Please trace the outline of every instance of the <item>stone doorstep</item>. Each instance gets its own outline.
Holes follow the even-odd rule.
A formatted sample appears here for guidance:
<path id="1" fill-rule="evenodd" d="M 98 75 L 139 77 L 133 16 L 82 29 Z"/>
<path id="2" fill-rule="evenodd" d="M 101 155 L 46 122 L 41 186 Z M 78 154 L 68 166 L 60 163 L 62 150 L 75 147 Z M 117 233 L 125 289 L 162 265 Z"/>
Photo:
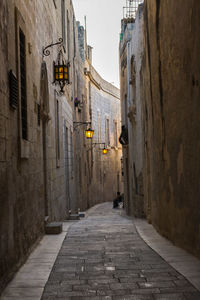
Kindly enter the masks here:
<path id="1" fill-rule="evenodd" d="M 80 218 L 79 214 L 70 214 L 69 219 L 70 220 L 80 220 Z"/>
<path id="2" fill-rule="evenodd" d="M 48 234 L 60 234 L 62 231 L 62 223 L 60 222 L 52 222 L 45 225 L 45 233 Z"/>

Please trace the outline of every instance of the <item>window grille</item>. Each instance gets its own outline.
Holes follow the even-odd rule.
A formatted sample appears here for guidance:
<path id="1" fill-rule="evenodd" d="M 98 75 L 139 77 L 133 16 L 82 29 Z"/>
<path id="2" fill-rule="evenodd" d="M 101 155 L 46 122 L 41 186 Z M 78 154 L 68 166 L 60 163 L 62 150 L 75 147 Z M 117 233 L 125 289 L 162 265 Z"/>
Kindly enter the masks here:
<path id="1" fill-rule="evenodd" d="M 110 146 L 110 131 L 109 120 L 107 117 L 106 122 L 105 126 L 106 124 L 105 128 L 106 126 L 105 130 L 106 139 L 105 143 L 106 141 L 106 146 Z"/>
<path id="2" fill-rule="evenodd" d="M 10 70 L 9 75 L 9 82 L 10 98 L 10 106 L 14 109 L 16 109 L 18 106 L 18 83 L 17 79 L 12 70 Z"/>
<path id="3" fill-rule="evenodd" d="M 62 0 L 61 5 L 62 22 L 62 34 L 64 49 L 66 46 L 66 25 L 65 10 L 65 0 Z"/>
<path id="4" fill-rule="evenodd" d="M 25 55 L 26 51 L 25 46 L 25 36 L 21 29 L 20 29 L 19 33 L 20 49 L 20 74 L 21 92 L 21 116 L 22 134 L 22 138 L 26 140 L 27 140 L 28 136 L 27 125 L 27 99 L 26 80 L 26 60 Z"/>
<path id="5" fill-rule="evenodd" d="M 117 147 L 118 145 L 118 139 L 117 126 L 117 121 L 114 121 L 114 146 Z"/>
<path id="6" fill-rule="evenodd" d="M 55 105 L 55 132 L 56 148 L 56 153 L 57 167 L 59 167 L 60 153 L 60 132 L 59 115 L 59 102 L 56 98 Z"/>
<path id="7" fill-rule="evenodd" d="M 69 13 L 67 9 L 67 46 L 68 56 L 68 60 L 70 60 L 70 43 L 71 43 L 70 39 L 70 35 L 71 31 L 70 24 Z"/>
<path id="8" fill-rule="evenodd" d="M 38 126 L 40 126 L 41 117 L 40 112 L 40 104 L 37 104 L 37 118 Z"/>

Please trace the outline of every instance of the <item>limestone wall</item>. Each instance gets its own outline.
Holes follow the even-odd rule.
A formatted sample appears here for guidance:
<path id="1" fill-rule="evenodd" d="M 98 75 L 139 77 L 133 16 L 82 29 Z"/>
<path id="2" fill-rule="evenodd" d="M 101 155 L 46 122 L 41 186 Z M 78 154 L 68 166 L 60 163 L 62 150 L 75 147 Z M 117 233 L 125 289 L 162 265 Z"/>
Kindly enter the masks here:
<path id="1" fill-rule="evenodd" d="M 59 96 L 59 87 L 52 84 L 53 80 L 52 66 L 57 57 L 58 51 L 57 46 L 50 48 L 51 55 L 47 57 L 42 57 L 42 49 L 53 42 L 57 42 L 62 35 L 61 1 L 41 1 L 37 0 L 31 1 L 14 0 L 8 1 L 2 0 L 0 4 L 0 109 L 0 226 L 0 291 L 12 274 L 25 259 L 31 248 L 38 240 L 44 232 L 45 216 L 49 216 L 48 221 L 63 220 L 67 217 L 68 211 L 76 202 L 74 174 L 73 137 L 73 118 L 74 106 L 73 102 L 76 89 L 74 77 L 76 66 L 79 62 L 79 58 L 76 26 L 72 4 L 69 0 L 65 0 L 65 9 L 66 31 L 68 43 L 66 43 L 64 57 L 71 62 L 70 73 L 71 84 L 66 87 L 64 95 Z M 25 37 L 27 104 L 27 139 L 22 139 L 21 120 L 22 116 L 21 112 L 19 52 L 19 29 L 23 31 Z M 9 88 L 8 73 L 11 69 L 16 74 L 19 86 L 18 105 L 17 109 L 12 109 L 9 104 Z M 40 112 L 40 121 L 38 117 Z"/>
<path id="2" fill-rule="evenodd" d="M 75 108 L 75 114 L 76 122 L 91 122 L 91 124 L 78 126 L 74 132 L 76 139 L 75 149 L 77 165 L 76 166 L 78 199 L 79 206 L 77 207 L 84 210 L 98 203 L 108 201 L 112 201 L 116 196 L 118 191 L 122 192 L 121 181 L 121 146 L 118 141 L 121 126 L 119 91 L 118 89 L 101 78 L 100 76 L 87 59 L 84 63 L 84 67 L 79 73 L 79 82 L 78 99 L 80 100 L 80 104 Z M 108 146 L 109 151 L 107 155 L 102 155 L 102 150 L 104 147 L 105 140 L 106 120 L 109 120 L 109 127 L 108 129 L 110 142 Z M 85 136 L 85 129 L 90 126 L 94 131 L 94 135 L 92 140 L 87 140 Z M 83 87 L 80 89 L 80 84 Z"/>
<path id="3" fill-rule="evenodd" d="M 159 231 L 170 239 L 176 244 L 200 256 L 200 204 L 199 200 L 200 190 L 199 179 L 200 175 L 199 158 L 200 143 L 199 102 L 200 91 L 199 86 L 200 42 L 198 36 L 200 25 L 199 17 L 200 13 L 200 3 L 196 1 L 145 1 L 145 55 L 143 71 L 144 81 L 144 106 L 146 134 L 146 162 L 147 174 L 150 173 L 150 177 L 147 181 L 145 189 L 145 196 L 148 202 L 148 214 L 149 218 Z"/>
<path id="4" fill-rule="evenodd" d="M 132 163 L 134 162 L 138 182 L 143 183 L 144 203 L 143 209 L 149 222 L 152 222 L 158 231 L 178 245 L 200 257 L 200 204 L 199 200 L 200 190 L 199 179 L 200 175 L 199 158 L 200 143 L 199 102 L 200 91 L 199 86 L 199 62 L 200 42 L 198 36 L 200 25 L 199 17 L 200 13 L 200 5 L 198 1 L 181 0 L 173 1 L 145 0 L 143 10 L 141 5 L 134 21 L 130 41 L 124 39 L 128 34 L 123 34 L 123 39 L 120 44 L 121 66 L 121 86 L 122 120 L 128 126 L 129 134 L 129 145 L 123 148 L 124 158 L 127 162 L 125 169 L 125 187 L 128 213 L 134 214 L 137 209 L 137 200 L 128 188 L 134 188 L 134 175 L 132 171 Z M 130 55 L 133 55 L 133 73 L 129 79 L 127 74 L 132 69 Z M 127 95 L 129 112 L 125 110 L 125 95 Z M 127 52 L 129 42 L 131 46 Z M 142 171 L 142 178 L 138 171 Z"/>
<path id="5" fill-rule="evenodd" d="M 123 38 L 120 42 L 120 47 L 119 51 L 120 57 L 121 72 L 120 76 L 122 119 L 122 124 L 128 129 L 128 145 L 123 146 L 123 160 L 125 196 L 126 210 L 128 214 L 140 217 L 144 216 L 143 168 L 143 132 L 141 91 L 140 87 L 142 82 L 141 75 L 141 69 L 144 45 L 143 44 L 143 22 L 144 24 L 143 15 L 143 5 L 140 4 L 136 19 L 122 19 L 122 34 Z"/>
<path id="6" fill-rule="evenodd" d="M 116 196 L 118 191 L 123 192 L 121 184 L 121 146 L 118 141 L 121 128 L 120 103 L 119 96 L 119 89 L 114 86 L 103 79 L 93 67 L 91 63 L 92 59 L 92 50 L 90 46 L 86 45 L 84 28 L 77 21 L 79 44 L 79 49 L 83 64 L 79 64 L 79 67 L 77 76 L 78 80 L 77 95 L 78 103 L 75 109 L 75 122 L 91 122 L 91 125 L 84 124 L 75 126 L 74 134 L 76 142 L 75 144 L 76 176 L 76 183 L 78 209 L 84 210 L 98 203 L 106 201 L 112 201 Z M 109 136 L 109 150 L 107 155 L 103 155 L 101 150 L 104 146 L 105 140 L 106 122 L 109 122 L 109 127 L 107 133 Z M 85 131 L 87 127 L 91 127 L 94 131 L 94 135 L 92 140 L 87 140 L 85 136 Z M 88 47 L 90 56 L 88 56 Z M 85 48 L 87 46 L 87 52 Z"/>
<path id="7" fill-rule="evenodd" d="M 104 146 L 103 144 L 99 145 L 98 144 L 93 146 L 91 160 L 92 158 L 92 173 L 90 193 L 90 206 L 106 201 L 112 201 L 116 196 L 118 191 L 122 192 L 121 181 L 121 164 L 120 160 L 122 155 L 121 146 L 119 143 L 119 137 L 121 129 L 119 90 L 107 82 L 101 79 L 94 69 L 92 67 L 92 77 L 99 85 L 100 89 L 92 82 L 90 82 L 91 86 L 91 119 L 94 132 L 93 143 L 106 143 L 106 147 L 109 149 L 107 154 L 103 155 L 101 150 Z M 107 142 L 107 132 L 109 135 L 109 142 Z"/>

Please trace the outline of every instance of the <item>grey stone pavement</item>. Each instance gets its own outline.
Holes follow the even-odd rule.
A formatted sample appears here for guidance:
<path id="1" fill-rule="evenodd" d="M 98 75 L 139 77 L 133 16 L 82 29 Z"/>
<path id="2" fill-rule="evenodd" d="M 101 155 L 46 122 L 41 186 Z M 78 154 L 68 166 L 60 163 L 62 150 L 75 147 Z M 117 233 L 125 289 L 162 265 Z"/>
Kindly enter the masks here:
<path id="1" fill-rule="evenodd" d="M 121 209 L 112 209 L 112 203 L 105 203 L 96 206 L 89 211 L 87 218 L 73 224 L 69 228 L 47 282 L 41 300 L 48 300 L 56 299 L 65 300 L 82 300 L 86 299 L 91 300 L 119 300 L 126 300 L 130 299 L 137 300 L 180 299 L 196 299 L 200 300 L 200 293 L 197 289 L 144 242 L 138 233 L 132 219 L 125 216 Z"/>

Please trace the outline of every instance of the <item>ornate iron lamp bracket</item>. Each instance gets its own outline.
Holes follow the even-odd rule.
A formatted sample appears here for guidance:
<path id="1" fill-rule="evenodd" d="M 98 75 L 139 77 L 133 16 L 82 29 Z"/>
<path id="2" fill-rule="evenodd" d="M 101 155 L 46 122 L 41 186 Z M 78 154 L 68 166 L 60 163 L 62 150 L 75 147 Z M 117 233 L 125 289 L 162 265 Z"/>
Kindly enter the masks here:
<path id="1" fill-rule="evenodd" d="M 50 55 L 50 51 L 47 49 L 50 48 L 56 45 L 61 45 L 63 42 L 63 38 L 59 38 L 59 42 L 53 43 L 49 45 L 44 48 L 43 49 L 43 58 L 45 56 L 49 56 Z"/>
<path id="2" fill-rule="evenodd" d="M 88 151 L 92 150 L 96 145 L 104 145 L 104 150 L 106 148 L 105 143 L 92 143 L 90 148 L 86 150 Z M 103 150 L 102 148 L 101 150 Z"/>
<path id="3" fill-rule="evenodd" d="M 73 124 L 77 124 L 74 126 L 74 130 L 75 132 L 76 128 L 82 125 L 91 125 L 91 122 L 73 122 Z"/>

